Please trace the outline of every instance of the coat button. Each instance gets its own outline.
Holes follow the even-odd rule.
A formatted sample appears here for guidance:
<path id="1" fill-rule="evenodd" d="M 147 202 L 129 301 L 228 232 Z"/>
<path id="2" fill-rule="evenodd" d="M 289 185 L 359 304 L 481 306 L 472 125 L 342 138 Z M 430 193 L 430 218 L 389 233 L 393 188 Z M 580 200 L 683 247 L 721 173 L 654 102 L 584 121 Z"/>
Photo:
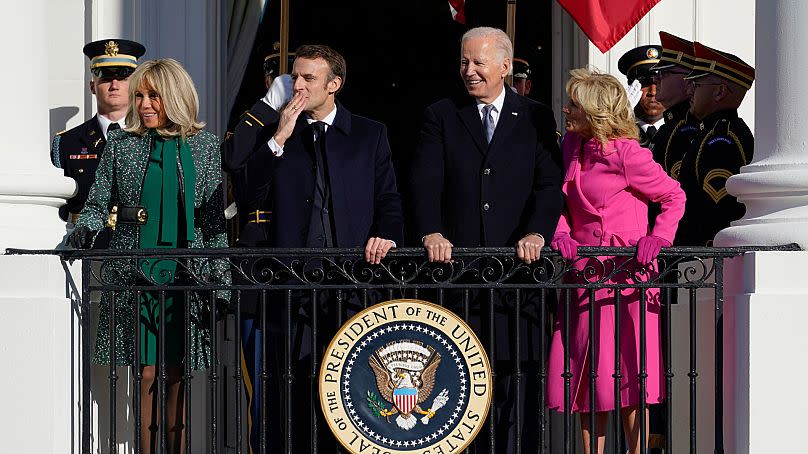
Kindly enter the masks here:
<path id="1" fill-rule="evenodd" d="M 596 237 L 601 237 L 603 232 L 602 231 L 601 229 L 596 229 L 593 231 L 593 235 Z"/>
<path id="2" fill-rule="evenodd" d="M 80 173 L 84 173 L 84 169 L 83 168 L 79 168 L 81 169 L 78 169 L 79 174 Z"/>
<path id="3" fill-rule="evenodd" d="M 483 210 L 487 211 L 488 209 L 489 211 L 490 205 L 488 203 L 484 203 L 483 206 Z"/>
<path id="4" fill-rule="evenodd" d="M 306 201 L 307 204 L 310 204 L 314 201 L 310 198 L 307 198 Z"/>
<path id="5" fill-rule="evenodd" d="M 483 175 L 490 175 L 491 171 L 491 169 L 490 168 L 486 168 L 485 170 L 484 168 Z"/>

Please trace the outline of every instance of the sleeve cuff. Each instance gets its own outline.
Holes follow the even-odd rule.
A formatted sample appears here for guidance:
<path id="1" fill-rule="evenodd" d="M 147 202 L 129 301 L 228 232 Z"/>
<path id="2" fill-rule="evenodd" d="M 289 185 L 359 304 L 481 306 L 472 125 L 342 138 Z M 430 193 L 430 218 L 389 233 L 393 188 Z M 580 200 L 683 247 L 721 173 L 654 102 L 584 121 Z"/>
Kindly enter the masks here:
<path id="1" fill-rule="evenodd" d="M 273 136 L 267 143 L 268 146 L 273 155 L 277 157 L 281 157 L 284 151 L 283 147 L 278 144 L 277 143 L 274 138 Z"/>

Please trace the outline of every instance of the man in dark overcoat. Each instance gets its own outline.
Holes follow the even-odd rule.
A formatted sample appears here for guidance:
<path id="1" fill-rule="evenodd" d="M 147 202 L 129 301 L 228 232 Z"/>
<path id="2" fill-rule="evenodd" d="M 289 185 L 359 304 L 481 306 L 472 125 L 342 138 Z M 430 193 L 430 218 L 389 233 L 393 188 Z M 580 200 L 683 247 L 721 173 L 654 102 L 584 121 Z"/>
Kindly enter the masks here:
<path id="1" fill-rule="evenodd" d="M 427 108 L 414 157 L 411 182 L 414 199 L 414 228 L 431 261 L 446 262 L 452 261 L 452 247 L 514 247 L 517 256 L 529 264 L 539 259 L 541 248 L 552 239 L 562 208 L 561 177 L 554 159 L 560 154 L 552 109 L 516 93 L 505 85 L 505 78 L 512 71 L 513 47 L 505 32 L 494 28 L 480 27 L 468 31 L 462 38 L 459 72 L 468 93 L 464 96 L 440 100 Z M 497 367 L 494 402 L 497 452 L 515 452 L 517 430 L 522 429 L 522 445 L 526 451 L 535 449 L 537 410 L 535 406 L 539 385 L 536 381 L 518 380 L 514 369 L 515 361 L 523 361 L 522 371 L 531 376 L 541 367 L 537 356 L 528 358 L 528 352 L 536 352 L 538 341 L 521 346 L 521 358 L 517 358 L 514 333 L 517 319 L 501 298 L 496 303 L 495 321 L 489 321 L 487 295 L 476 295 L 470 324 L 484 339 L 494 337 L 494 350 L 488 352 Z M 532 317 L 521 317 L 521 343 L 544 336 L 544 329 Z M 477 439 L 478 448 L 487 451 L 485 435 Z M 517 407 L 521 407 L 522 427 L 516 428 Z M 494 326 L 494 333 L 482 327 Z"/>

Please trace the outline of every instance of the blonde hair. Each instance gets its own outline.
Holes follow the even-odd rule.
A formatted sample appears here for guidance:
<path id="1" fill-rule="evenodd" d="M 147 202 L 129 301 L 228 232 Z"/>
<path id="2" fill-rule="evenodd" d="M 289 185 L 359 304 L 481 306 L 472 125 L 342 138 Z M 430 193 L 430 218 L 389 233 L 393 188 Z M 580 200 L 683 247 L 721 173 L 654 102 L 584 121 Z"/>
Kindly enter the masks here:
<path id="1" fill-rule="evenodd" d="M 570 78 L 566 86 L 567 95 L 583 110 L 590 125 L 593 136 L 601 145 L 605 149 L 609 140 L 617 138 L 639 139 L 638 131 L 634 114 L 625 89 L 620 81 L 612 75 L 601 73 L 584 68 L 570 70 Z"/>
<path id="2" fill-rule="evenodd" d="M 198 132 L 204 127 L 205 123 L 198 120 L 199 106 L 199 98 L 193 82 L 190 76 L 180 63 L 170 58 L 147 61 L 139 65 L 129 78 L 129 105 L 126 117 L 127 131 L 140 135 L 145 135 L 147 130 L 137 110 L 135 99 L 136 94 L 141 86 L 147 85 L 159 95 L 164 110 L 169 123 L 164 127 L 156 130 L 160 136 L 182 136 L 183 139 Z"/>

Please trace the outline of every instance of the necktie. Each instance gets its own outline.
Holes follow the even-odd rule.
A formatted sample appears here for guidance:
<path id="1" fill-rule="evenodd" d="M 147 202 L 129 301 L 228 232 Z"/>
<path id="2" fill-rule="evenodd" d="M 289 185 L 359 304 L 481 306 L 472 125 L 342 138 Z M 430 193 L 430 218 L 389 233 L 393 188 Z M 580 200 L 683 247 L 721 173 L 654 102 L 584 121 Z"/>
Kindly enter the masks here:
<path id="1" fill-rule="evenodd" d="M 495 126 L 494 120 L 492 116 L 492 112 L 494 108 L 494 104 L 489 104 L 484 106 L 482 110 L 483 114 L 483 127 L 486 137 L 487 144 L 488 142 L 489 144 L 494 134 Z"/>
<path id="2" fill-rule="evenodd" d="M 321 121 L 316 122 L 312 123 L 313 136 L 315 147 L 315 152 L 324 154 L 325 145 L 326 123 Z"/>
<path id="3" fill-rule="evenodd" d="M 322 178 L 324 195 L 327 195 L 327 187 L 326 182 L 327 174 L 326 153 L 325 149 L 326 139 L 326 122 L 318 121 L 311 124 L 312 125 L 314 152 L 320 178 Z"/>
<path id="4" fill-rule="evenodd" d="M 646 129 L 646 132 L 645 132 L 648 142 L 651 142 L 657 132 L 657 128 L 655 126 L 651 125 Z"/>
<path id="5" fill-rule="evenodd" d="M 112 131 L 120 129 L 120 125 L 118 123 L 114 122 L 110 124 L 107 129 L 107 134 L 108 134 Z"/>

